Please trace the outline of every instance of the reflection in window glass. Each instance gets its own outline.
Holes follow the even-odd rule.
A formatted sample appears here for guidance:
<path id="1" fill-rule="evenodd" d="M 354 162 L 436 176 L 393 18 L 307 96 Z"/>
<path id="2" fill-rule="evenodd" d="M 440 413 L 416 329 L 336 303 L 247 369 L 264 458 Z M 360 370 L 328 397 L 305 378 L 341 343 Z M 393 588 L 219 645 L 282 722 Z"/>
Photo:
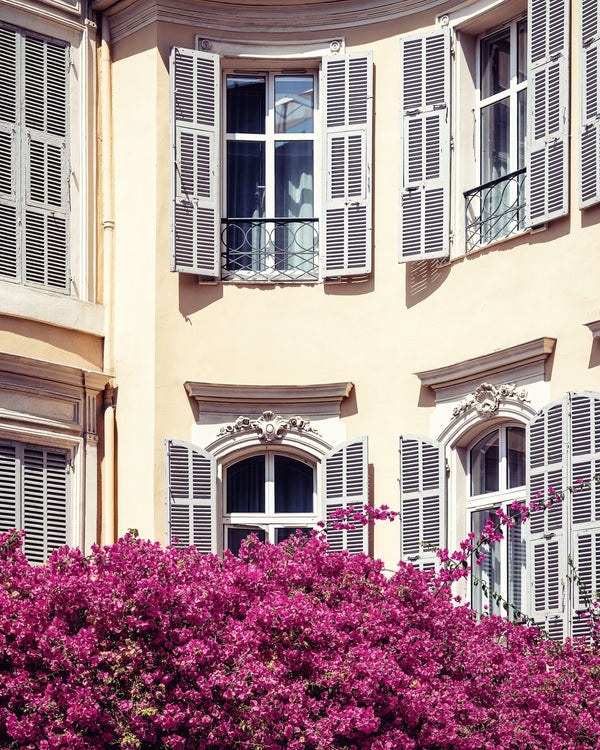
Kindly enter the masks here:
<path id="1" fill-rule="evenodd" d="M 483 183 L 493 180 L 508 174 L 509 170 L 509 123 L 510 113 L 509 98 L 506 98 L 482 108 L 481 113 L 481 163 L 482 169 L 481 178 Z"/>
<path id="2" fill-rule="evenodd" d="M 313 133 L 314 100 L 313 76 L 276 76 L 275 81 L 275 133 Z"/>
<path id="3" fill-rule="evenodd" d="M 507 488 L 513 488 L 525 485 L 525 429 L 518 427 L 508 427 L 507 430 Z"/>
<path id="4" fill-rule="evenodd" d="M 510 85 L 510 29 L 507 28 L 482 40 L 481 45 L 481 98 L 486 98 L 507 90 Z"/>
<path id="5" fill-rule="evenodd" d="M 478 495 L 491 492 L 495 492 L 499 490 L 499 432 L 496 430 L 485 437 L 476 444 L 470 452 L 471 466 L 471 495 Z"/>
<path id="6" fill-rule="evenodd" d="M 526 20 L 524 19 L 517 24 L 518 45 L 517 58 L 518 83 L 524 82 L 527 78 L 527 53 Z"/>

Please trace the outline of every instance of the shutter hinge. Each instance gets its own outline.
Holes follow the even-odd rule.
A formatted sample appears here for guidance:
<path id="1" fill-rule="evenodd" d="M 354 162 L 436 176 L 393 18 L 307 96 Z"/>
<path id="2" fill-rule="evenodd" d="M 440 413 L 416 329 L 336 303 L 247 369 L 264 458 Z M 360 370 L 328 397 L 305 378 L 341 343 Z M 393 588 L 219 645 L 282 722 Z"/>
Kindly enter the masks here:
<path id="1" fill-rule="evenodd" d="M 454 150 L 455 146 L 455 141 L 454 136 L 451 136 L 450 139 L 450 149 L 451 151 Z"/>

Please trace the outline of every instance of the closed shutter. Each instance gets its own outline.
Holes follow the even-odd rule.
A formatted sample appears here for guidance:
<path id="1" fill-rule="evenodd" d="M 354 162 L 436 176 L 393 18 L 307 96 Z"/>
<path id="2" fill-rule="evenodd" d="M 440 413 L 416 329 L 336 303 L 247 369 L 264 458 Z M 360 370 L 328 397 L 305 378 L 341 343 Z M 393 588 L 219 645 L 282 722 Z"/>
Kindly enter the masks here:
<path id="1" fill-rule="evenodd" d="M 401 114 L 401 156 L 400 237 L 399 261 L 404 262 L 429 258 L 444 258 L 449 256 L 450 230 L 449 212 L 450 195 L 450 31 L 446 29 L 400 39 Z"/>
<path id="2" fill-rule="evenodd" d="M 406 561 L 423 570 L 434 569 L 436 562 L 436 551 L 446 544 L 446 481 L 444 445 L 423 437 L 403 434 L 400 438 L 400 505 L 401 527 L 401 558 Z M 431 547 L 425 549 L 422 543 Z"/>
<path id="3" fill-rule="evenodd" d="M 528 614 L 556 640 L 567 636 L 566 626 L 567 560 L 566 537 L 567 514 L 564 502 L 555 502 L 550 509 L 533 512 L 529 521 L 527 549 L 531 591 Z M 527 496 L 531 503 L 540 492 L 540 499 L 548 500 L 548 491 L 550 487 L 557 491 L 565 491 L 568 484 L 567 464 L 568 424 L 568 400 L 566 397 L 544 408 L 527 428 Z"/>
<path id="4" fill-rule="evenodd" d="M 20 502 L 20 487 L 19 464 L 15 446 L 10 444 L 0 444 L 0 532 L 6 532 L 19 528 L 19 515 L 18 510 Z"/>
<path id="5" fill-rule="evenodd" d="M 219 57 L 215 54 L 172 47 L 170 58 L 172 161 L 172 203 L 171 270 L 213 277 L 219 277 L 219 199 L 218 166 L 220 94 L 219 75 Z"/>
<path id="6" fill-rule="evenodd" d="M 368 443 L 366 437 L 360 437 L 337 446 L 325 456 L 323 462 L 324 518 L 329 519 L 334 511 L 352 506 L 358 511 L 362 511 L 364 505 L 368 503 Z M 368 538 L 367 527 L 358 523 L 354 529 L 336 529 L 328 531 L 327 538 L 332 551 L 348 550 L 351 554 L 368 553 Z"/>
<path id="7" fill-rule="evenodd" d="M 165 444 L 166 448 L 166 467 L 167 543 L 183 549 L 194 545 L 202 554 L 217 553 L 216 525 L 216 461 L 213 455 L 197 447 L 187 443 L 168 439 Z"/>
<path id="8" fill-rule="evenodd" d="M 17 124 L 19 96 L 17 90 L 17 34 L 12 30 L 0 27 L 0 276 L 15 279 L 19 278 L 17 223 L 18 210 L 17 197 Z"/>
<path id="9" fill-rule="evenodd" d="M 372 240 L 371 170 L 373 96 L 372 53 L 368 52 L 349 55 L 323 58 L 322 88 L 325 185 L 324 227 L 320 232 L 323 249 L 323 278 L 365 274 L 371 271 Z"/>
<path id="10" fill-rule="evenodd" d="M 580 31 L 580 90 L 579 94 L 580 106 L 580 209 L 600 202 L 600 79 L 599 75 L 600 27 L 598 0 L 581 0 L 580 5 L 581 26 Z"/>
<path id="11" fill-rule="evenodd" d="M 528 42 L 527 181 L 528 186 L 527 223 L 531 226 L 568 214 L 568 181 L 569 165 L 568 156 L 569 96 L 569 0 L 529 0 L 528 12 L 529 26 Z"/>

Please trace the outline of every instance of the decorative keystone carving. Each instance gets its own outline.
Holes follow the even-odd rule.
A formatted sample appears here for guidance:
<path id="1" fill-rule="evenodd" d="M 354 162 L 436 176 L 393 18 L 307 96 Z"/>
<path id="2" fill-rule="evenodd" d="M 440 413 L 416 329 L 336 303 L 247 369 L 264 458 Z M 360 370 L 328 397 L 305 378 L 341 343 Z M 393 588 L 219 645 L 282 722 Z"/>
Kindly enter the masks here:
<path id="1" fill-rule="evenodd" d="M 234 422 L 223 427 L 219 430 L 219 435 L 232 434 L 243 431 L 255 430 L 259 432 L 259 440 L 266 442 L 270 442 L 282 439 L 284 431 L 293 429 L 297 431 L 310 432 L 318 435 L 319 433 L 315 429 L 310 426 L 310 422 L 298 416 L 286 419 L 279 415 L 275 415 L 273 411 L 264 411 L 258 419 L 254 420 L 244 416 L 239 416 Z"/>
<path id="2" fill-rule="evenodd" d="M 485 419 L 490 418 L 496 415 L 503 400 L 513 399 L 522 402 L 529 402 L 527 391 L 523 388 L 519 388 L 514 384 L 505 384 L 497 386 L 487 383 L 482 383 L 473 393 L 469 394 L 461 401 L 457 404 L 453 410 L 453 416 L 457 417 L 469 410 L 473 407 L 481 417 Z"/>

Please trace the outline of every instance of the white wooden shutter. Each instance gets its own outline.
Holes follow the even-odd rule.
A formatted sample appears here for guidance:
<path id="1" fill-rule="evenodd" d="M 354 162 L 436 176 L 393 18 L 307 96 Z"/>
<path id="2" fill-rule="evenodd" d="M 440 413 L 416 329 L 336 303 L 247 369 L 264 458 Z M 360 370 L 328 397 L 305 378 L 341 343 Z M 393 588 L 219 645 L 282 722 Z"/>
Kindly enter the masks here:
<path id="1" fill-rule="evenodd" d="M 436 564 L 436 550 L 446 544 L 446 474 L 444 445 L 426 438 L 414 435 L 400 435 L 400 482 L 401 556 L 404 561 L 424 570 L 433 569 Z M 433 549 L 423 549 L 422 542 L 433 546 Z"/>
<path id="2" fill-rule="evenodd" d="M 580 72 L 579 76 L 580 126 L 580 208 L 584 208 L 600 201 L 600 79 L 599 75 L 600 33 L 600 25 L 598 0 L 580 0 Z"/>
<path id="3" fill-rule="evenodd" d="M 16 279 L 19 277 L 17 223 L 18 212 L 17 199 L 17 140 L 18 106 L 19 98 L 17 90 L 17 35 L 15 31 L 0 27 L 0 276 Z"/>
<path id="4" fill-rule="evenodd" d="M 550 509 L 533 512 L 525 530 L 527 541 L 528 568 L 530 572 L 530 601 L 527 613 L 555 639 L 561 639 L 567 635 L 566 600 L 567 589 L 566 508 L 564 502 L 555 502 Z M 541 410 L 536 418 L 527 427 L 527 495 L 530 502 L 535 501 L 537 494 L 541 492 L 541 499 L 548 500 L 548 488 L 560 491 L 567 489 L 568 481 L 566 447 L 568 443 L 568 399 L 565 397 Z"/>
<path id="5" fill-rule="evenodd" d="M 194 545 L 202 554 L 217 553 L 216 510 L 216 461 L 213 455 L 193 445 L 181 441 L 167 440 L 165 444 L 166 452 L 167 543 L 183 549 Z"/>
<path id="6" fill-rule="evenodd" d="M 27 36 L 24 40 L 24 123 L 22 152 L 25 156 L 25 206 L 24 229 L 25 241 L 23 265 L 24 265 L 24 281 L 67 293 L 70 289 L 68 262 L 69 159 L 67 144 L 68 132 L 68 86 L 69 48 L 59 43 Z"/>
<path id="7" fill-rule="evenodd" d="M 401 158 L 400 235 L 399 261 L 404 262 L 426 258 L 444 258 L 449 256 L 450 230 L 449 212 L 450 200 L 450 36 L 449 28 L 401 38 L 400 43 L 401 119 Z"/>
<path id="8" fill-rule="evenodd" d="M 351 505 L 358 511 L 362 511 L 364 505 L 368 503 L 368 444 L 367 437 L 360 437 L 337 446 L 325 456 L 323 462 L 324 518 L 329 519 L 334 511 Z M 359 524 L 353 529 L 336 529 L 327 531 L 327 538 L 332 551 L 348 550 L 351 554 L 368 553 L 368 531 L 366 526 Z"/>
<path id="9" fill-rule="evenodd" d="M 372 52 L 323 58 L 322 93 L 325 188 L 324 225 L 320 232 L 323 254 L 323 278 L 365 274 L 371 271 L 372 242 L 371 171 L 373 95 Z"/>
<path id="10" fill-rule="evenodd" d="M 38 447 L 23 446 L 22 453 L 22 525 L 25 532 L 24 552 L 31 563 L 43 563 L 52 551 L 67 544 L 68 502 L 69 464 L 66 453 Z"/>
<path id="11" fill-rule="evenodd" d="M 528 10 L 527 155 L 527 222 L 531 226 L 568 214 L 568 177 L 569 171 L 568 148 L 569 120 L 569 0 L 529 0 Z"/>
<path id="12" fill-rule="evenodd" d="M 170 59 L 171 114 L 172 151 L 173 155 L 172 192 L 171 270 L 213 277 L 219 277 L 219 256 L 220 238 L 218 161 L 219 141 L 220 84 L 219 56 L 211 53 L 172 47 Z"/>
<path id="13" fill-rule="evenodd" d="M 0 532 L 6 532 L 19 528 L 18 510 L 20 499 L 20 479 L 19 464 L 15 446 L 11 444 L 0 444 Z"/>

